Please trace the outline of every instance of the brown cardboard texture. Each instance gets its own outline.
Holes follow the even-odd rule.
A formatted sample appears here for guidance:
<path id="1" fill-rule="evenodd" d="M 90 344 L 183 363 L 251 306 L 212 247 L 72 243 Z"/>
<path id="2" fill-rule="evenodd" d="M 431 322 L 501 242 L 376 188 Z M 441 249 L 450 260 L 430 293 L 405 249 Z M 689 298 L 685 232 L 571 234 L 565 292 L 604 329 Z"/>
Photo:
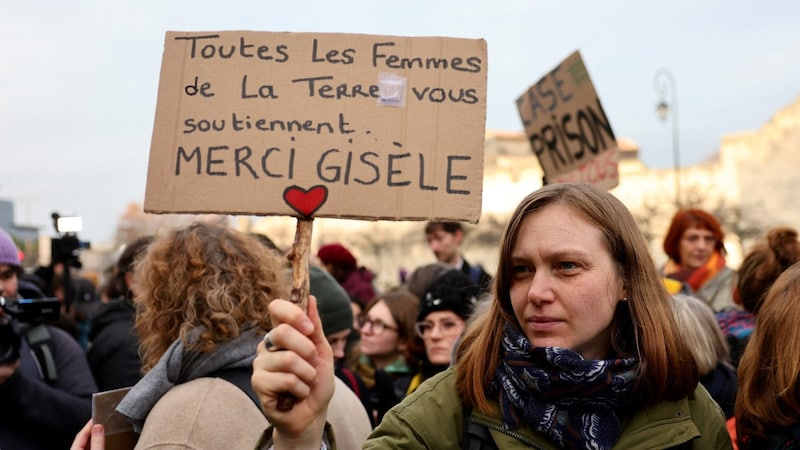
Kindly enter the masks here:
<path id="1" fill-rule="evenodd" d="M 112 390 L 94 393 L 92 396 L 92 419 L 93 423 L 103 425 L 106 439 L 105 444 L 105 450 L 130 450 L 134 448 L 138 438 L 138 434 L 134 431 L 133 426 L 129 420 L 115 410 L 119 403 L 132 388 L 129 387 Z"/>
<path id="2" fill-rule="evenodd" d="M 572 182 L 585 182 L 609 189 L 618 185 L 618 151 L 614 133 L 579 52 L 575 51 L 517 99 L 518 110 L 533 151 L 538 158 L 543 169 L 547 183 Z"/>
<path id="3" fill-rule="evenodd" d="M 219 213 L 241 215 L 289 215 L 301 218 L 326 217 L 401 220 L 445 219 L 478 222 L 481 206 L 486 105 L 487 50 L 485 40 L 438 37 L 403 37 L 350 34 L 223 31 L 219 32 L 166 32 L 165 42 L 150 155 L 144 209 L 153 213 Z"/>

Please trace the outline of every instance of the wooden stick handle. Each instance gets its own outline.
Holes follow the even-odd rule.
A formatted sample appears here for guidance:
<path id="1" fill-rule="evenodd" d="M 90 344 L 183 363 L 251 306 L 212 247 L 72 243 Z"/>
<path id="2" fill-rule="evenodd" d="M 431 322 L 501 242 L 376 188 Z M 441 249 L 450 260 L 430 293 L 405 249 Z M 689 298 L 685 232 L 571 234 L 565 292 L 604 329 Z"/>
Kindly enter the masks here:
<path id="1" fill-rule="evenodd" d="M 297 223 L 296 232 L 291 254 L 293 274 L 292 279 L 292 288 L 290 297 L 290 301 L 300 306 L 304 312 L 307 310 L 307 301 L 309 293 L 309 267 L 311 238 L 312 234 L 313 219 L 298 219 Z"/>
<path id="2" fill-rule="evenodd" d="M 300 306 L 303 311 L 307 311 L 307 304 L 310 287 L 309 275 L 310 246 L 312 233 L 313 219 L 307 218 L 298 218 L 294 242 L 291 251 L 289 255 L 292 263 L 292 287 L 290 295 L 290 301 Z M 290 393 L 285 393 L 278 398 L 277 409 L 284 412 L 292 409 L 296 400 Z"/>

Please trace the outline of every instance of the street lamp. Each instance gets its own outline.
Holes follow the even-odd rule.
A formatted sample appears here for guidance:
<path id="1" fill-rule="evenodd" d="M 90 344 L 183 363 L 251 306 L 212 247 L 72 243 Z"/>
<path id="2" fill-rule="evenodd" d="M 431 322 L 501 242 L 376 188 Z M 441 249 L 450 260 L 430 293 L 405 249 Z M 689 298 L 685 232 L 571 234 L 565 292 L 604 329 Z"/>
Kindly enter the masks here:
<path id="1" fill-rule="evenodd" d="M 661 68 L 656 71 L 654 79 L 655 88 L 659 95 L 659 101 L 656 106 L 656 112 L 661 122 L 666 121 L 671 113 L 672 129 L 673 161 L 675 177 L 675 189 L 676 193 L 675 202 L 678 207 L 681 208 L 680 153 L 679 148 L 678 125 L 678 109 L 676 85 L 674 78 L 669 70 L 665 68 Z M 667 93 L 670 97 L 670 102 L 667 101 Z"/>

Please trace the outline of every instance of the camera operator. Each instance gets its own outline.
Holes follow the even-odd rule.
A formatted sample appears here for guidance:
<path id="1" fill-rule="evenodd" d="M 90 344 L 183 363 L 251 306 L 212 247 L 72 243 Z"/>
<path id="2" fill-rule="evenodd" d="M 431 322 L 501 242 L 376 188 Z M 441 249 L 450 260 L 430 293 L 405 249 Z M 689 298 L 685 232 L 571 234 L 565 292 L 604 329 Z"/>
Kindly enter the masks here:
<path id="1" fill-rule="evenodd" d="M 60 329 L 38 323 L 25 323 L 11 315 L 12 308 L 21 298 L 18 292 L 19 278 L 23 272 L 17 248 L 8 234 L 0 228 L 0 296 L 4 298 L 6 303 L 0 311 L 0 448 L 50 449 L 68 448 L 74 436 L 91 416 L 91 396 L 97 389 L 83 352 L 75 340 Z"/>

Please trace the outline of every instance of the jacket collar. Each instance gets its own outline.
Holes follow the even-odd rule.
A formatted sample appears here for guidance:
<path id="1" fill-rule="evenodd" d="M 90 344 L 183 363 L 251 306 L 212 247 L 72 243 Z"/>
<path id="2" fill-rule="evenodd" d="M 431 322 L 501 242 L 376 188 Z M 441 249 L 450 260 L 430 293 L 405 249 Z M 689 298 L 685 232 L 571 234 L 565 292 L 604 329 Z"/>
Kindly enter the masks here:
<path id="1" fill-rule="evenodd" d="M 614 448 L 668 448 L 677 446 L 700 436 L 700 433 L 691 417 L 689 399 L 684 398 L 678 401 L 665 401 L 637 412 L 632 416 L 624 417 L 622 423 L 622 432 Z M 499 448 L 511 448 L 521 442 L 533 447 L 546 449 L 553 447 L 549 440 L 543 435 L 525 426 L 513 431 L 504 431 L 498 405 L 492 404 L 495 410 L 493 414 L 489 415 L 477 410 L 472 411 L 475 422 L 488 427 Z"/>

